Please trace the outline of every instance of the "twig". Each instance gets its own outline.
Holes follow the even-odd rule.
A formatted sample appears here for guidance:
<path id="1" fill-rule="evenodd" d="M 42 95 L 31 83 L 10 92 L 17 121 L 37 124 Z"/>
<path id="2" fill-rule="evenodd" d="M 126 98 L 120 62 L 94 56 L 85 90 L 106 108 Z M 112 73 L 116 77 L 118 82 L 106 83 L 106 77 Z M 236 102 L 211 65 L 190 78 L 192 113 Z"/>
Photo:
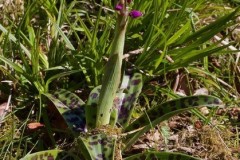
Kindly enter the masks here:
<path id="1" fill-rule="evenodd" d="M 233 51 L 238 51 L 236 54 L 235 68 L 237 68 L 240 57 L 240 53 L 239 49 L 238 49 L 235 47 L 231 45 L 227 47 L 229 48 L 229 49 Z M 221 43 L 221 44 L 225 45 L 229 45 L 229 42 L 228 42 L 224 40 L 222 40 Z M 215 35 L 214 38 L 215 39 L 218 41 L 220 41 L 221 39 L 219 36 Z"/>
<path id="2" fill-rule="evenodd" d="M 176 72 L 177 74 L 175 82 L 173 87 L 173 91 L 176 92 L 179 85 L 180 78 L 179 71 L 177 68 Z M 170 56 L 166 55 L 166 58 L 169 62 L 174 63 L 174 61 Z"/>

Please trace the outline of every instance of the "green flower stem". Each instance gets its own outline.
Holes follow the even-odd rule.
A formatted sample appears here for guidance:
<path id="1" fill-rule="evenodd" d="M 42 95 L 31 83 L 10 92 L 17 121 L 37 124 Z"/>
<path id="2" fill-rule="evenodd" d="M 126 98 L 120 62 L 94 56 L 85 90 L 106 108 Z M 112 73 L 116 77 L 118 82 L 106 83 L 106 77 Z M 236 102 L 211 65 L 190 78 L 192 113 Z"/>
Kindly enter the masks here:
<path id="1" fill-rule="evenodd" d="M 125 37 L 127 22 L 127 12 L 125 7 L 122 12 L 118 16 L 116 27 L 115 34 L 112 45 L 110 57 L 107 63 L 104 74 L 102 83 L 102 87 L 100 93 L 97 111 L 96 127 L 109 124 L 110 120 L 111 110 L 112 112 L 113 101 L 116 95 L 120 82 L 121 73 L 122 61 L 124 47 Z"/>

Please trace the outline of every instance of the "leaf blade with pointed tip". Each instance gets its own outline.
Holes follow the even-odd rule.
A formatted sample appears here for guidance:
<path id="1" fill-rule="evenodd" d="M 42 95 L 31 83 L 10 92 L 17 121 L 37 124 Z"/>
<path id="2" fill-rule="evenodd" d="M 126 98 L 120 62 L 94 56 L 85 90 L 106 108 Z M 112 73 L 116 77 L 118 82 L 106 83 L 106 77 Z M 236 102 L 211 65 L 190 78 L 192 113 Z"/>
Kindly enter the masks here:
<path id="1" fill-rule="evenodd" d="M 53 104 L 54 104 L 58 111 L 62 116 L 66 123 L 70 129 L 77 132 L 81 131 L 85 131 L 86 120 L 85 119 L 85 111 L 84 106 L 85 104 L 78 96 L 71 92 L 63 89 L 60 90 L 55 92 L 55 94 L 53 95 L 46 93 L 44 95 L 51 100 Z"/>
<path id="2" fill-rule="evenodd" d="M 55 149 L 53 150 L 48 150 L 34 153 L 26 155 L 26 156 L 20 159 L 21 160 L 46 160 L 53 159 L 51 160 L 60 159 L 72 159 L 77 160 L 76 156 L 73 155 L 61 150 Z"/>
<path id="3" fill-rule="evenodd" d="M 160 123 L 161 122 L 168 119 L 173 116 L 180 113 L 190 110 L 194 108 L 198 108 L 204 106 L 211 107 L 218 106 L 222 105 L 222 101 L 219 99 L 213 96 L 203 95 L 199 95 L 197 96 L 193 96 L 185 97 L 169 101 L 152 108 L 146 113 L 147 115 L 144 114 L 141 116 L 128 126 L 126 127 L 125 132 L 132 131 L 136 129 L 142 128 L 141 130 L 129 136 L 126 141 L 126 145 L 124 149 L 125 150 L 130 147 L 133 143 L 135 143 L 138 138 L 143 134 L 148 131 L 153 127 Z"/>

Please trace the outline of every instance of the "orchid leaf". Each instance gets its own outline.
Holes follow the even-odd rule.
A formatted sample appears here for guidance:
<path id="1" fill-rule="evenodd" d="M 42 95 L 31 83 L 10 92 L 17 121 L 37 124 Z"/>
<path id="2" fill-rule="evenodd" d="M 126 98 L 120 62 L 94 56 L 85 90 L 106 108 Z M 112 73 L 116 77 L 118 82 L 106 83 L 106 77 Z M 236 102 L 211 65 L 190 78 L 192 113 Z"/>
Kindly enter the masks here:
<path id="1" fill-rule="evenodd" d="M 70 154 L 61 150 L 56 149 L 54 150 L 50 150 L 38 152 L 31 154 L 26 155 L 25 157 L 20 159 L 21 160 L 51 160 L 49 159 L 54 160 L 77 160 L 76 156 Z"/>
<path id="2" fill-rule="evenodd" d="M 61 90 L 55 92 L 54 95 L 48 94 L 43 94 L 51 100 L 56 107 L 59 112 L 62 116 L 67 124 L 69 128 L 75 131 L 84 131 L 85 129 L 85 123 L 86 125 L 84 106 L 83 108 L 84 103 L 78 96 L 71 92 L 66 90 L 61 89 Z"/>
<path id="3" fill-rule="evenodd" d="M 96 124 L 97 108 L 99 97 L 100 92 L 101 88 L 101 84 L 100 86 L 95 87 L 91 92 L 88 99 L 86 107 L 86 119 L 87 127 L 90 128 L 95 128 Z"/>
<path id="4" fill-rule="evenodd" d="M 114 137 L 104 134 L 96 134 L 94 135 L 93 135 L 85 137 L 80 137 L 78 140 L 79 147 L 82 149 L 82 152 L 84 156 L 85 160 L 95 160 L 99 159 L 104 160 L 114 160 L 114 156 L 115 146 L 116 139 Z"/>
<path id="5" fill-rule="evenodd" d="M 125 96 L 125 92 L 124 94 L 121 90 L 119 93 L 118 91 L 114 100 L 112 109 L 110 119 L 110 124 L 111 126 L 115 126 L 119 119 L 118 120 L 119 116 L 119 111 L 123 103 L 123 100 Z"/>
<path id="6" fill-rule="evenodd" d="M 135 73 L 130 80 L 130 76 L 126 75 L 124 77 L 120 88 L 117 92 L 115 97 L 113 101 L 113 105 L 110 113 L 108 114 L 111 114 L 110 121 L 110 126 L 114 126 L 117 122 L 122 125 L 127 125 L 129 120 L 130 120 L 131 114 L 138 97 L 141 91 L 142 87 L 142 75 L 138 73 Z M 94 88 L 90 94 L 86 107 L 86 116 L 87 126 L 91 128 L 95 128 L 95 123 L 98 103 L 101 86 L 98 86 Z"/>
<path id="7" fill-rule="evenodd" d="M 118 121 L 121 125 L 125 126 L 128 125 L 129 121 L 131 117 L 132 112 L 138 97 L 141 92 L 142 86 L 143 86 L 142 81 L 142 75 L 139 73 L 135 73 L 131 79 L 130 80 L 128 84 L 127 89 L 124 90 L 125 94 L 123 99 L 122 104 L 119 109 L 120 110 L 119 113 Z"/>
<path id="8" fill-rule="evenodd" d="M 163 121 L 166 120 L 175 115 L 183 112 L 188 111 L 194 108 L 199 107 L 205 106 L 209 107 L 213 107 L 222 105 L 222 104 L 221 100 L 215 97 L 211 96 L 204 95 L 201 95 L 197 96 L 193 96 L 185 97 L 169 101 L 162 104 L 156 106 L 151 109 L 137 119 L 127 127 L 126 126 L 125 132 L 131 131 L 144 127 L 144 128 L 137 132 L 138 133 L 133 134 L 128 137 L 127 142 L 125 149 L 126 149 L 132 145 L 141 135 L 150 130 L 150 129 L 158 124 Z"/>

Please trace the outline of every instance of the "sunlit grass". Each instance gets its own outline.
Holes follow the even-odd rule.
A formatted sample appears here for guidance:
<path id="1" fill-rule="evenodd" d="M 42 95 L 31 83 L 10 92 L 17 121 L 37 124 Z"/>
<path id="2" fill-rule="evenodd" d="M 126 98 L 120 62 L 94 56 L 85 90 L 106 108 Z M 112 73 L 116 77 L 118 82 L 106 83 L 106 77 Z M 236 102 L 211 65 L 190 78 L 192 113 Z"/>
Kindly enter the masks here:
<path id="1" fill-rule="evenodd" d="M 92 88 L 102 84 L 102 76 L 112 43 L 116 21 L 112 1 L 107 0 L 102 3 L 91 1 L 75 1 L 67 2 L 63 0 L 51 1 L 31 1 L 25 2 L 24 14 L 17 20 L 9 18 L 7 24 L 1 20 L 0 25 L 0 75 L 1 81 L 5 80 L 13 82 L 10 87 L 0 81 L 0 102 L 6 102 L 8 98 L 1 98 L 11 96 L 11 103 L 13 115 L 5 118 L 10 122 L 16 117 L 21 122 L 7 126 L 6 132 L 10 133 L 9 138 L 2 140 L 0 148 L 0 158 L 13 157 L 18 158 L 22 157 L 32 150 L 39 151 L 50 148 L 54 148 L 62 143 L 69 135 L 62 138 L 54 137 L 47 114 L 46 106 L 50 104 L 43 94 L 52 93 L 56 90 L 62 88 L 75 92 L 83 96 L 84 101 Z M 183 89 L 187 95 L 192 95 L 196 89 L 206 88 L 210 94 L 221 98 L 229 107 L 239 107 L 239 97 L 240 75 L 235 52 L 229 49 L 230 45 L 236 45 L 235 43 L 223 46 L 220 42 L 213 38 L 214 35 L 224 32 L 221 36 L 231 37 L 231 32 L 227 32 L 227 28 L 235 24 L 236 15 L 233 7 L 227 3 L 237 5 L 236 1 L 215 1 L 206 5 L 204 0 L 191 0 L 187 1 L 169 0 L 164 1 L 156 0 L 143 1 L 135 0 L 132 8 L 141 10 L 145 15 L 137 20 L 129 20 L 124 54 L 142 48 L 142 52 L 137 55 L 130 55 L 129 60 L 124 62 L 124 70 L 131 70 L 135 72 L 143 72 L 145 85 L 140 99 L 142 104 L 151 108 L 152 104 L 180 97 L 176 92 Z M 26 124 L 32 121 L 44 121 L 47 129 L 32 133 L 27 131 Z M 39 133 L 44 131 L 52 143 L 45 143 L 42 139 L 38 140 Z M 177 76 L 185 76 L 187 80 L 177 82 Z M 188 83 L 187 88 L 180 88 L 184 83 Z M 235 146 L 239 146 L 238 141 Z"/>

